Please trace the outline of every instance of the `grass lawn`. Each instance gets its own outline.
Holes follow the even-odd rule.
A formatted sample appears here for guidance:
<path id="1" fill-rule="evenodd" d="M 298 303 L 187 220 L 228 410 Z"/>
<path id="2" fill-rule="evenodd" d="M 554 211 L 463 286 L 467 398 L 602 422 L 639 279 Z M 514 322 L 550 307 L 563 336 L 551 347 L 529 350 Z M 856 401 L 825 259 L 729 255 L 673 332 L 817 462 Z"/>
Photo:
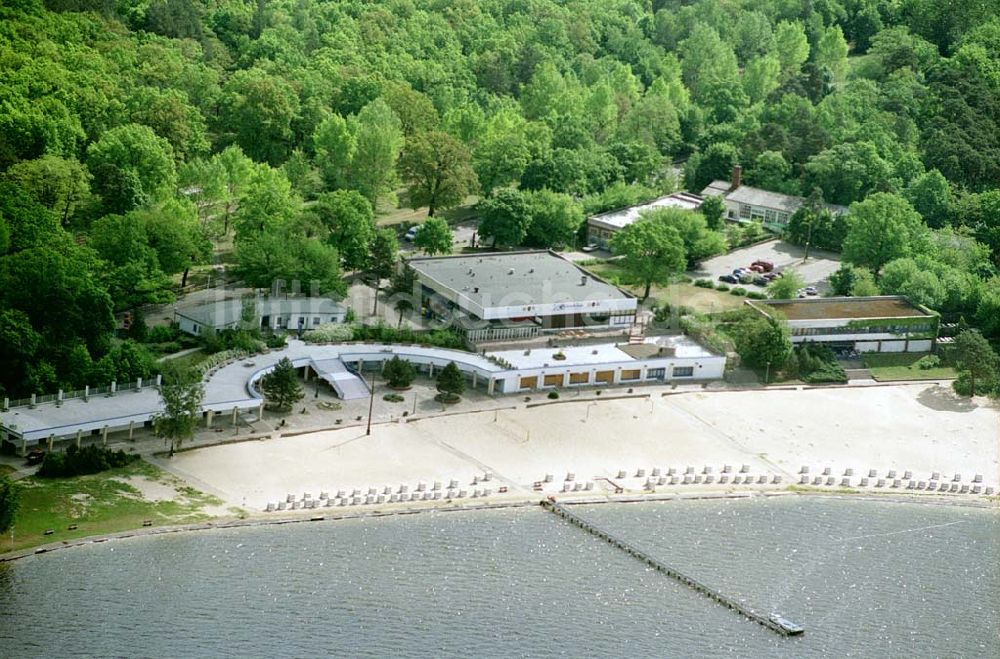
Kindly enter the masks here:
<path id="1" fill-rule="evenodd" d="M 203 351 L 199 351 L 173 359 L 169 360 L 171 363 L 176 365 L 181 368 L 189 368 L 195 366 L 208 359 L 211 355 Z"/>
<path id="2" fill-rule="evenodd" d="M 671 307 L 680 306 L 690 307 L 697 313 L 713 313 L 741 307 L 746 298 L 742 296 L 735 296 L 727 292 L 697 287 L 690 283 L 676 283 L 665 286 L 652 286 L 649 300 L 654 300 L 661 304 L 668 303 Z M 626 283 L 630 279 L 621 266 L 614 262 L 601 262 L 584 266 L 584 268 L 637 296 L 643 294 L 643 287 Z"/>
<path id="3" fill-rule="evenodd" d="M 924 370 L 920 369 L 915 363 L 929 353 L 897 353 L 887 354 L 863 354 L 863 361 L 865 365 L 871 372 L 873 378 L 878 381 L 917 380 L 924 379 L 931 380 L 957 378 L 957 374 L 954 368 L 947 366 L 942 366 Z"/>
<path id="4" fill-rule="evenodd" d="M 407 222 L 413 224 L 419 224 L 427 219 L 427 208 L 414 209 L 406 208 L 383 207 L 379 206 L 376 215 L 376 222 L 379 227 L 391 226 Z M 475 206 L 478 202 L 479 198 L 475 196 L 470 196 L 465 199 L 463 204 L 454 208 L 438 211 L 437 216 L 442 218 L 452 225 L 459 223 L 476 216 Z"/>
<path id="5" fill-rule="evenodd" d="M 139 461 L 122 468 L 87 476 L 54 479 L 31 477 L 17 481 L 21 488 L 21 507 L 16 519 L 13 547 L 9 536 L 0 540 L 0 551 L 25 548 L 53 542 L 122 531 L 141 527 L 144 520 L 151 520 L 155 526 L 201 521 L 212 516 L 203 511 L 203 507 L 220 505 L 222 501 L 191 488 L 175 477 L 144 461 Z M 140 487 L 147 488 L 173 500 L 152 501 L 144 497 Z M 53 535 L 43 535 L 46 529 L 54 529 Z M 76 530 L 67 529 L 70 524 L 78 525 Z"/>

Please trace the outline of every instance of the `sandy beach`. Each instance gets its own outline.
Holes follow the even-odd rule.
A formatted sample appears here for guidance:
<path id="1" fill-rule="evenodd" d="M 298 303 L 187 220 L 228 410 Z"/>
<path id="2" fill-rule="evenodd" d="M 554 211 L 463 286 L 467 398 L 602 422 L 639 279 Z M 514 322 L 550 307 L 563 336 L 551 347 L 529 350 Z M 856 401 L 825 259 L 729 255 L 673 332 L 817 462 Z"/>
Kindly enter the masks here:
<path id="1" fill-rule="evenodd" d="M 968 484 L 980 473 L 983 486 L 996 487 L 1000 479 L 1000 413 L 995 405 L 959 399 L 946 388 L 931 384 L 755 391 L 701 391 L 610 400 L 597 397 L 547 404 L 519 403 L 516 409 L 470 413 L 376 425 L 369 437 L 360 428 L 351 428 L 192 450 L 157 462 L 172 472 L 234 505 L 260 512 L 270 502 L 284 501 L 287 496 L 353 490 L 415 488 L 456 480 L 468 494 L 489 486 L 491 499 L 537 499 L 541 495 L 532 485 L 551 474 L 541 493 L 560 493 L 570 472 L 576 483 L 592 482 L 591 496 L 613 491 L 609 478 L 628 492 L 641 492 L 654 468 L 664 476 L 672 467 L 679 476 L 690 468 L 700 475 L 709 467 L 716 479 L 726 464 L 737 474 L 744 465 L 755 479 L 765 474 L 772 489 L 798 482 L 801 466 L 809 466 L 811 478 L 829 467 L 838 484 L 847 468 L 864 477 L 872 468 L 885 478 L 890 470 L 913 471 L 913 478 L 927 480 L 934 471 L 949 482 L 956 473 Z M 730 484 L 661 486 L 656 491 L 689 490 L 740 491 L 743 486 L 734 486 Z M 473 484 L 489 471 L 492 482 Z"/>

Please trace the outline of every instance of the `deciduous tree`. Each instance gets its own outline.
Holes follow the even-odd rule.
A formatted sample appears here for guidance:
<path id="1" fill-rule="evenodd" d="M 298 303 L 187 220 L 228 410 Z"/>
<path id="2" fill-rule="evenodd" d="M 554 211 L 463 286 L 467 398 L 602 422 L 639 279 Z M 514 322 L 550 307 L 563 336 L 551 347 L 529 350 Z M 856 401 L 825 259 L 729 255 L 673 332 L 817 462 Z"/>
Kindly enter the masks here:
<path id="1" fill-rule="evenodd" d="M 494 238 L 494 244 L 499 247 L 509 247 L 521 244 L 525 237 L 531 221 L 530 209 L 524 193 L 512 188 L 504 188 L 487 198 L 480 201 L 477 207 L 481 219 L 479 229 L 481 235 Z"/>
<path id="2" fill-rule="evenodd" d="M 955 357 L 956 365 L 961 374 L 966 376 L 969 381 L 970 396 L 976 396 L 977 384 L 996 378 L 998 369 L 998 358 L 989 343 L 977 329 L 966 329 L 958 334 L 955 340 Z"/>
<path id="3" fill-rule="evenodd" d="M 409 203 L 413 209 L 428 206 L 428 216 L 434 217 L 436 211 L 453 207 L 462 203 L 465 197 L 478 189 L 478 180 L 471 164 L 471 155 L 465 146 L 446 133 L 438 131 L 416 135 L 409 140 L 400 160 L 399 167 L 402 176 L 408 181 Z"/>
<path id="4" fill-rule="evenodd" d="M 170 456 L 186 441 L 192 438 L 201 418 L 204 389 L 200 373 L 192 369 L 185 369 L 169 363 L 165 368 L 159 393 L 164 409 L 153 418 L 154 432 L 170 444 Z"/>
<path id="5" fill-rule="evenodd" d="M 614 253 L 623 256 L 622 266 L 645 286 L 642 298 L 643 303 L 649 296 L 652 284 L 665 284 L 669 282 L 670 276 L 683 270 L 686 263 L 683 239 L 677 229 L 664 222 L 659 222 L 652 218 L 642 218 L 613 235 L 611 246 Z"/>
<path id="6" fill-rule="evenodd" d="M 843 259 L 853 264 L 867 267 L 877 276 L 885 264 L 894 259 L 912 255 L 921 252 L 926 239 L 927 229 L 920 217 L 904 198 L 890 193 L 876 193 L 869 196 L 865 201 L 852 204 L 848 221 L 848 230 L 843 243 Z"/>
<path id="7" fill-rule="evenodd" d="M 427 219 L 419 228 L 414 239 L 414 245 L 430 255 L 441 254 L 451 254 L 453 247 L 453 233 L 447 222 L 443 218 L 433 217 Z"/>

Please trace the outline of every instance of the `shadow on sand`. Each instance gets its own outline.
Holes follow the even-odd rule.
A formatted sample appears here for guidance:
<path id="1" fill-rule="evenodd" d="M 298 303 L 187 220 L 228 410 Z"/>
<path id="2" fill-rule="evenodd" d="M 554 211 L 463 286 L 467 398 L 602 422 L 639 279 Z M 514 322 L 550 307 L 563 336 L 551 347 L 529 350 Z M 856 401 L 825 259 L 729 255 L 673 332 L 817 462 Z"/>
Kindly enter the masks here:
<path id="1" fill-rule="evenodd" d="M 961 397 L 950 388 L 938 385 L 923 390 L 917 397 L 918 402 L 932 410 L 965 413 L 974 411 L 979 406 L 970 398 Z"/>

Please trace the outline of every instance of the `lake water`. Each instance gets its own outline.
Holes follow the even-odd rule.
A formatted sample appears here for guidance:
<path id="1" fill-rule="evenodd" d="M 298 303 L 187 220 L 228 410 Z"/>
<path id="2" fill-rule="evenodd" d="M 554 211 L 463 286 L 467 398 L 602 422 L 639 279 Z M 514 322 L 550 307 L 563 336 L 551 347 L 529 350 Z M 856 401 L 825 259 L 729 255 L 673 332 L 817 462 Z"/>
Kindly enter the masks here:
<path id="1" fill-rule="evenodd" d="M 745 657 L 1000 656 L 1000 511 L 972 508 L 815 497 L 579 505 L 574 510 L 704 582 L 766 611 L 776 610 L 807 628 L 805 635 L 788 639 L 746 620 L 539 508 L 417 515 L 214 531 L 116 541 L 36 556 L 0 568 L 0 656 L 9 657 L 125 656 L 138 657 L 241 656 L 592 656 L 679 657 L 724 654 Z"/>

